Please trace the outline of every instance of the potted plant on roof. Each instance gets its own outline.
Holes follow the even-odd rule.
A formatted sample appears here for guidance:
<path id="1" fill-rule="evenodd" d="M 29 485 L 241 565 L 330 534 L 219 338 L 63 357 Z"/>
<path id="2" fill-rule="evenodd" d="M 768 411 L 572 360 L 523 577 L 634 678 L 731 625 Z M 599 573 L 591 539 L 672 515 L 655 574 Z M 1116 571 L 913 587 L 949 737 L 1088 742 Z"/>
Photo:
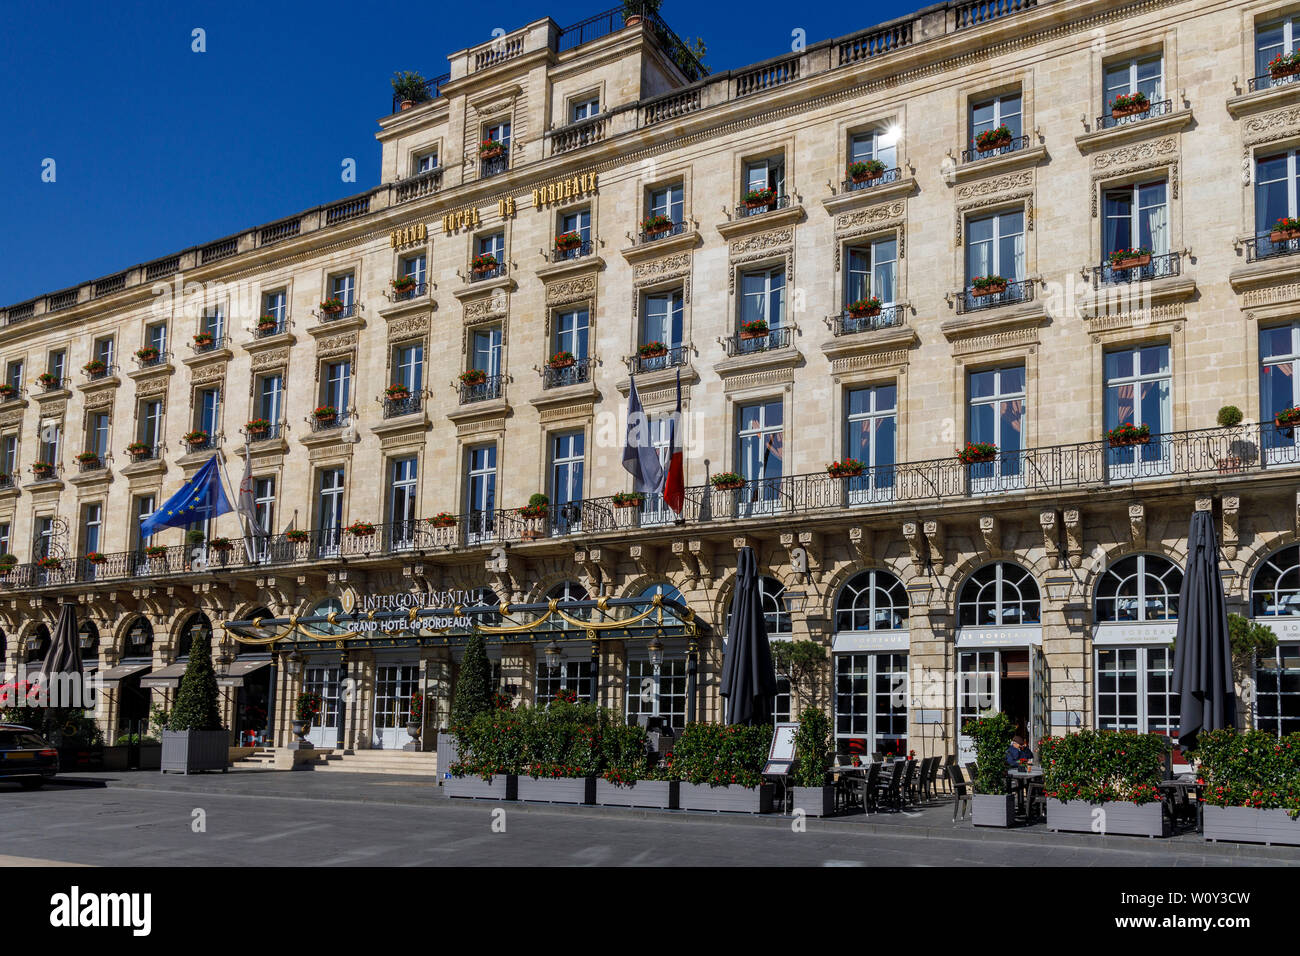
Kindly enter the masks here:
<path id="1" fill-rule="evenodd" d="M 83 366 L 83 371 L 89 376 L 94 376 L 99 375 L 105 372 L 107 368 L 106 364 L 102 361 L 98 359 L 92 359 Z"/>
<path id="2" fill-rule="evenodd" d="M 972 465 L 990 462 L 996 458 L 998 452 L 995 444 L 988 442 L 972 442 L 968 441 L 965 447 L 957 451 L 957 458 L 963 465 Z"/>
<path id="3" fill-rule="evenodd" d="M 641 225 L 642 232 L 648 236 L 657 236 L 672 229 L 675 224 L 671 218 L 664 214 L 652 214 L 643 219 Z"/>
<path id="4" fill-rule="evenodd" d="M 623 0 L 624 26 L 633 26 L 641 23 L 645 16 L 653 16 L 660 9 L 660 0 Z"/>
<path id="5" fill-rule="evenodd" d="M 218 685 L 211 658 L 211 629 L 204 627 L 194 627 L 191 632 L 192 639 L 189 658 L 163 738 L 161 770 L 186 773 L 210 770 L 227 770 L 229 735 L 222 725 L 218 708 Z"/>
<path id="6" fill-rule="evenodd" d="M 1290 217 L 1280 217 L 1276 221 L 1269 235 L 1270 241 L 1277 243 L 1300 238 L 1300 218 Z"/>
<path id="7" fill-rule="evenodd" d="M 743 487 L 746 483 L 744 477 L 737 473 L 728 471 L 726 472 L 721 472 L 710 477 L 710 483 L 715 490 L 723 491 L 730 490 L 735 490 Z"/>
<path id="8" fill-rule="evenodd" d="M 1136 247 L 1127 249 L 1118 249 L 1108 255 L 1108 263 L 1113 271 L 1123 271 L 1148 265 L 1151 261 L 1151 250 L 1145 247 Z"/>
<path id="9" fill-rule="evenodd" d="M 400 104 L 400 109 L 404 111 L 413 108 L 416 104 L 431 99 L 427 82 L 418 71 L 397 71 L 391 81 L 394 93 Z"/>
<path id="10" fill-rule="evenodd" d="M 1047 804 L 1047 826 L 1049 830 L 1154 837 L 1167 835 L 1167 824 L 1159 789 L 1169 749 L 1168 739 L 1160 735 L 1084 729 L 1061 737 L 1046 737 L 1038 742 L 1039 757 L 1044 770 L 1043 789 Z"/>
<path id="11" fill-rule="evenodd" d="M 480 142 L 479 147 L 479 155 L 481 159 L 486 160 L 494 159 L 503 155 L 505 151 L 505 144 L 499 140 L 487 139 Z"/>
<path id="12" fill-rule="evenodd" d="M 879 179 L 883 174 L 885 170 L 884 162 L 874 159 L 863 161 L 855 161 L 848 166 L 847 173 L 852 182 L 859 184 Z"/>
<path id="13" fill-rule="evenodd" d="M 319 307 L 321 312 L 328 316 L 336 315 L 342 312 L 344 308 L 344 304 L 340 298 L 332 297 L 321 301 Z"/>
<path id="14" fill-rule="evenodd" d="M 571 367 L 575 364 L 576 359 L 572 352 L 567 350 L 561 350 L 553 355 L 548 362 L 548 366 L 552 369 L 556 370 Z"/>
<path id="15" fill-rule="evenodd" d="M 296 703 L 295 715 L 292 721 L 291 728 L 295 738 L 290 745 L 290 750 L 303 750 L 314 749 L 314 745 L 305 737 L 311 727 L 319 717 L 323 708 L 323 698 L 320 693 L 312 691 L 299 692 Z"/>
<path id="16" fill-rule="evenodd" d="M 259 334 L 265 335 L 274 332 L 278 327 L 279 323 L 276 317 L 269 314 L 265 314 L 260 317 L 256 327 Z"/>
<path id="17" fill-rule="evenodd" d="M 484 384 L 487 380 L 487 374 L 485 370 L 475 368 L 464 371 L 460 374 L 459 379 L 462 384 L 468 386 L 475 386 Z"/>
<path id="18" fill-rule="evenodd" d="M 751 340 L 768 336 L 770 331 L 768 322 L 764 319 L 755 319 L 741 322 L 739 336 L 741 340 Z"/>
<path id="19" fill-rule="evenodd" d="M 1007 280 L 1000 275 L 975 276 L 971 281 L 971 297 L 978 298 L 1005 292 L 1008 284 Z"/>
<path id="20" fill-rule="evenodd" d="M 578 248 L 584 243 L 581 234 L 576 231 L 570 231 L 556 236 L 555 241 L 555 247 L 557 251 L 563 253 L 571 251 Z"/>
<path id="21" fill-rule="evenodd" d="M 772 187 L 763 187 L 747 190 L 743 196 L 742 201 L 746 208 L 752 210 L 771 206 L 777 198 L 776 190 Z"/>
<path id="22" fill-rule="evenodd" d="M 835 812 L 835 790 L 828 773 L 832 754 L 830 721 L 822 708 L 808 707 L 799 715 L 799 726 L 794 737 L 796 759 L 791 773 L 794 807 L 803 810 L 807 816 L 832 816 Z"/>
<path id="23" fill-rule="evenodd" d="M 1111 448 L 1115 448 L 1150 443 L 1150 426 L 1145 423 L 1138 425 L 1128 422 L 1107 431 L 1105 437 Z"/>
<path id="24" fill-rule="evenodd" d="M 621 492 L 613 495 L 612 499 L 612 503 L 615 508 L 633 508 L 638 507 L 644 503 L 646 496 L 640 492 Z"/>
<path id="25" fill-rule="evenodd" d="M 994 712 L 968 722 L 961 731 L 972 739 L 976 752 L 975 792 L 972 801 L 972 822 L 976 826 L 1010 827 L 1014 820 L 1014 795 L 1011 791 L 1007 776 L 1006 756 L 1015 732 L 1014 724 L 1004 713 Z"/>
<path id="26" fill-rule="evenodd" d="M 638 347 L 637 352 L 638 356 L 644 359 L 660 357 L 666 355 L 668 351 L 667 345 L 661 341 L 655 340 L 643 344 Z"/>
<path id="27" fill-rule="evenodd" d="M 1277 429 L 1280 433 L 1288 437 L 1292 436 L 1295 427 L 1300 424 L 1300 407 L 1293 406 L 1279 411 L 1275 414 L 1274 422 Z"/>
<path id="28" fill-rule="evenodd" d="M 974 145 L 977 151 L 983 153 L 1009 146 L 1013 138 L 1011 129 L 1007 125 L 1003 124 L 995 128 L 983 131 L 975 136 Z"/>
<path id="29" fill-rule="evenodd" d="M 408 399 L 411 394 L 410 388 L 405 383 L 397 382 L 389 385 L 385 390 L 385 394 L 388 399 L 392 401 L 402 401 Z"/>
<path id="30" fill-rule="evenodd" d="M 849 457 L 841 461 L 835 461 L 827 466 L 827 473 L 834 478 L 858 477 L 864 472 L 864 464 L 859 460 Z"/>
<path id="31" fill-rule="evenodd" d="M 1115 119 L 1144 112 L 1150 108 L 1150 102 L 1145 94 L 1140 91 L 1132 94 L 1120 94 L 1112 102 L 1110 106 L 1111 116 Z"/>
<path id="32" fill-rule="evenodd" d="M 491 253 L 481 253 L 474 256 L 471 262 L 471 269 L 476 275 L 480 275 L 496 268 L 499 264 L 495 255 Z"/>
<path id="33" fill-rule="evenodd" d="M 871 296 L 854 301 L 846 307 L 850 317 L 857 318 L 880 315 L 882 307 L 880 297 Z"/>
<path id="34" fill-rule="evenodd" d="M 312 416 L 318 424 L 327 424 L 336 420 L 338 416 L 338 409 L 331 405 L 322 405 L 316 407 L 313 411 Z"/>

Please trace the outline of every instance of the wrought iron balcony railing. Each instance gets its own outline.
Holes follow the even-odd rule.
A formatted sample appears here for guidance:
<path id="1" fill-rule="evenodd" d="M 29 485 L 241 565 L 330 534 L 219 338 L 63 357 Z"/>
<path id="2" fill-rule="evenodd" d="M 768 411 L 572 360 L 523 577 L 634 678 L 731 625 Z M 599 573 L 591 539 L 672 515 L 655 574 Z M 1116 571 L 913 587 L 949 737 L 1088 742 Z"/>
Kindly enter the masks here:
<path id="1" fill-rule="evenodd" d="M 1269 72 L 1248 79 L 1248 92 L 1256 92 L 1290 84 L 1300 81 L 1300 73 L 1293 73 L 1274 77 Z"/>
<path id="2" fill-rule="evenodd" d="M 410 301 L 426 294 L 428 290 L 428 284 L 424 281 L 420 281 L 414 283 L 408 287 L 400 290 L 392 290 L 385 293 L 386 297 L 392 302 Z"/>
<path id="3" fill-rule="evenodd" d="M 1029 144 L 1029 136 L 1024 135 L 1016 137 L 1012 137 L 1010 141 L 1004 145 L 983 150 L 979 149 L 973 145 L 969 148 L 962 151 L 960 160 L 963 164 L 985 159 L 1018 151 L 1027 148 Z"/>
<path id="4" fill-rule="evenodd" d="M 494 265 L 481 269 L 475 269 L 472 264 L 468 268 L 466 281 L 471 283 L 481 281 L 498 278 L 506 275 L 507 269 L 505 262 L 499 262 Z"/>
<path id="5" fill-rule="evenodd" d="M 842 183 L 842 191 L 847 193 L 870 189 L 896 182 L 901 178 L 901 170 L 899 166 L 883 171 L 880 176 L 868 179 L 856 180 L 852 178 L 846 178 Z"/>
<path id="6" fill-rule="evenodd" d="M 544 366 L 541 370 L 543 389 L 549 389 L 591 382 L 591 373 L 595 363 L 593 358 L 588 357 L 580 359 L 575 359 L 572 364 L 562 367 Z"/>
<path id="7" fill-rule="evenodd" d="M 1117 116 L 1109 112 L 1097 118 L 1095 126 L 1097 130 L 1109 129 L 1141 122 L 1151 118 L 1169 114 L 1173 109 L 1172 99 L 1158 102 L 1150 103 L 1146 109 L 1139 111 Z"/>
<path id="8" fill-rule="evenodd" d="M 1300 238 L 1273 240 L 1269 231 L 1245 240 L 1247 262 L 1300 253 Z"/>
<path id="9" fill-rule="evenodd" d="M 827 317 L 833 334 L 838 336 L 895 327 L 904 323 L 905 307 L 897 304 L 884 306 L 875 314 L 853 316 L 846 311 Z"/>
<path id="10" fill-rule="evenodd" d="M 358 304 L 354 302 L 344 305 L 342 308 L 335 311 L 326 311 L 322 310 L 316 313 L 320 322 L 325 323 L 333 322 L 353 317 L 357 314 Z"/>
<path id="11" fill-rule="evenodd" d="M 593 240 L 588 239 L 583 241 L 578 245 L 563 249 L 555 248 L 550 250 L 547 257 L 551 264 L 583 258 L 591 254 L 593 250 Z"/>
<path id="12" fill-rule="evenodd" d="M 118 374 L 118 366 L 114 364 L 109 364 L 96 371 L 85 371 L 86 381 L 91 382 L 110 378 Z"/>
<path id="13" fill-rule="evenodd" d="M 145 448 L 136 450 L 127 449 L 127 455 L 132 463 L 144 462 L 149 461 L 156 460 L 160 457 L 162 445 L 156 444 L 149 444 Z"/>
<path id="14" fill-rule="evenodd" d="M 1004 291 L 978 295 L 973 287 L 958 292 L 956 296 L 956 310 L 958 315 L 1012 304 L 1032 301 L 1034 295 L 1033 280 L 1008 281 Z"/>
<path id="15" fill-rule="evenodd" d="M 392 397 L 386 397 L 382 399 L 383 417 L 386 420 L 420 412 L 422 405 L 422 395 L 418 391 L 403 397 L 396 398 Z"/>
<path id="16" fill-rule="evenodd" d="M 488 178 L 505 173 L 509 167 L 509 159 L 507 154 L 480 160 L 480 178 Z"/>
<path id="17" fill-rule="evenodd" d="M 247 425 L 243 430 L 249 443 L 254 443 L 270 441 L 280 438 L 284 430 L 284 423 L 280 421 L 272 421 L 266 429 L 250 429 Z"/>
<path id="18" fill-rule="evenodd" d="M 313 433 L 324 432 L 343 428 L 349 424 L 350 418 L 348 410 L 339 410 L 335 415 L 327 417 L 319 417 L 313 414 L 307 420 Z"/>
<path id="19" fill-rule="evenodd" d="M 638 244 L 645 244 L 666 238 L 683 234 L 688 228 L 687 222 L 674 222 L 666 227 L 652 231 L 641 230 L 638 236 Z"/>
<path id="20" fill-rule="evenodd" d="M 196 341 L 192 343 L 192 348 L 195 354 L 201 354 L 208 353 L 219 350 L 225 347 L 227 340 L 226 336 L 222 335 L 212 337 L 211 341 L 201 343 Z"/>
<path id="21" fill-rule="evenodd" d="M 287 318 L 282 317 L 277 319 L 272 323 L 263 324 L 259 323 L 254 328 L 254 336 L 257 338 L 265 338 L 281 334 L 286 331 L 287 325 Z"/>
<path id="22" fill-rule="evenodd" d="M 152 357 L 147 357 L 137 354 L 133 357 L 139 369 L 145 369 L 165 365 L 170 363 L 172 356 L 171 351 L 160 350 L 158 354 Z"/>
<path id="23" fill-rule="evenodd" d="M 461 382 L 458 389 L 460 405 L 501 398 L 504 376 L 500 374 L 486 376 L 484 380 L 477 382 Z"/>
<path id="24" fill-rule="evenodd" d="M 754 205 L 743 202 L 737 205 L 735 209 L 735 218 L 739 220 L 788 207 L 790 203 L 790 197 L 786 194 L 778 194 L 770 202 Z"/>
<path id="25" fill-rule="evenodd" d="M 626 360 L 630 374 L 634 375 L 646 372 L 658 371 L 681 366 L 685 366 L 689 363 L 691 346 L 687 344 L 667 348 L 665 352 L 657 355 L 644 355 L 639 352 L 630 356 Z"/>
<path id="26" fill-rule="evenodd" d="M 788 347 L 793 344 L 793 327 L 784 326 L 771 329 L 765 333 L 746 338 L 743 333 L 734 333 L 725 340 L 726 351 L 728 356 L 746 355 Z"/>
<path id="27" fill-rule="evenodd" d="M 1112 284 L 1143 281 L 1179 276 L 1181 268 L 1181 256 L 1178 252 L 1163 255 L 1151 256 L 1149 263 L 1129 268 L 1115 268 L 1108 262 L 1093 268 L 1095 282 L 1102 284 Z"/>

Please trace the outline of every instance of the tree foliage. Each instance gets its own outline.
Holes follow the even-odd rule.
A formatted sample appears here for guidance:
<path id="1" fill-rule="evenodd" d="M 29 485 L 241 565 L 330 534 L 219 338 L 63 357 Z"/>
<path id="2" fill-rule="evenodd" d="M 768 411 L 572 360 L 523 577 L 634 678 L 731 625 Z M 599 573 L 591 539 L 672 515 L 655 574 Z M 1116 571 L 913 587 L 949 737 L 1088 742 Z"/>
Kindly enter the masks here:
<path id="1" fill-rule="evenodd" d="M 494 696 L 491 681 L 491 667 L 487 657 L 484 639 L 481 633 L 475 630 L 468 639 L 458 676 L 451 715 L 452 728 L 468 727 L 478 715 L 490 713 L 495 709 Z"/>
<path id="2" fill-rule="evenodd" d="M 189 660 L 176 697 L 176 702 L 168 718 L 167 729 L 173 731 L 208 731 L 223 730 L 218 707 L 218 686 L 211 655 L 211 631 L 206 628 L 196 629 L 190 649 Z"/>

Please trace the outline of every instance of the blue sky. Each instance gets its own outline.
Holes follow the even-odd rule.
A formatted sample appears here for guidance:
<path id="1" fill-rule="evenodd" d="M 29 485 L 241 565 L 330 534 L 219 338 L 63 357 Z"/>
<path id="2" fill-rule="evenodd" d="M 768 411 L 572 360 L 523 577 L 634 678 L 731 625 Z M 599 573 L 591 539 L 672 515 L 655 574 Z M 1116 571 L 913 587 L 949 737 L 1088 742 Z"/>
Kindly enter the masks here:
<path id="1" fill-rule="evenodd" d="M 446 71 L 448 52 L 488 40 L 494 27 L 510 30 L 548 14 L 564 27 L 616 5 L 612 0 L 564 4 L 542 0 L 500 3 L 257 2 L 167 3 L 158 2 L 33 4 L 7 0 L 0 44 L 0 131 L 0 264 L 0 305 L 13 304 L 363 190 L 379 181 L 377 119 L 391 108 L 390 77 L 395 70 L 416 69 L 431 77 Z M 922 3 L 814 4 L 797 8 L 770 0 L 704 4 L 665 0 L 661 13 L 679 35 L 706 39 L 708 67 L 717 72 L 789 51 L 794 30 L 803 29 L 809 43 L 861 29 L 918 8 Z M 347 156 L 357 160 L 357 182 L 342 182 L 339 165 Z M 191 30 L 206 31 L 206 53 L 191 52 Z M 54 159 L 54 182 L 41 181 L 44 160 Z"/>

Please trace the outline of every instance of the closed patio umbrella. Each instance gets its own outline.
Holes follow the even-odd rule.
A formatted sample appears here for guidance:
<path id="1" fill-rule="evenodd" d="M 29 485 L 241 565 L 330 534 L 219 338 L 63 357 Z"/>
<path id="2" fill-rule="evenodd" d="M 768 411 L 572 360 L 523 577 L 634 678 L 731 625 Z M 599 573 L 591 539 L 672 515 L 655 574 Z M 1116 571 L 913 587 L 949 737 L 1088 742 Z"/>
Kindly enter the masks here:
<path id="1" fill-rule="evenodd" d="M 1187 563 L 1180 593 L 1173 675 L 1173 689 L 1179 696 L 1180 715 L 1179 746 L 1194 748 L 1198 732 L 1235 726 L 1236 704 L 1224 593 L 1219 572 L 1219 547 L 1211 513 L 1206 510 L 1193 513 L 1189 530 Z"/>
<path id="2" fill-rule="evenodd" d="M 761 603 L 756 559 L 752 549 L 746 545 L 738 553 L 738 572 L 731 605 L 731 611 L 720 692 L 725 699 L 725 723 L 730 724 L 757 724 L 770 722 L 772 718 L 772 705 L 777 685 Z"/>
<path id="3" fill-rule="evenodd" d="M 38 681 L 51 697 L 46 699 L 49 707 L 71 707 L 72 701 L 53 699 L 53 695 L 65 694 L 78 686 L 84 675 L 75 610 L 72 604 L 63 604 L 44 660 L 40 668 Z M 60 679 L 55 679 L 55 675 L 66 675 Z"/>

